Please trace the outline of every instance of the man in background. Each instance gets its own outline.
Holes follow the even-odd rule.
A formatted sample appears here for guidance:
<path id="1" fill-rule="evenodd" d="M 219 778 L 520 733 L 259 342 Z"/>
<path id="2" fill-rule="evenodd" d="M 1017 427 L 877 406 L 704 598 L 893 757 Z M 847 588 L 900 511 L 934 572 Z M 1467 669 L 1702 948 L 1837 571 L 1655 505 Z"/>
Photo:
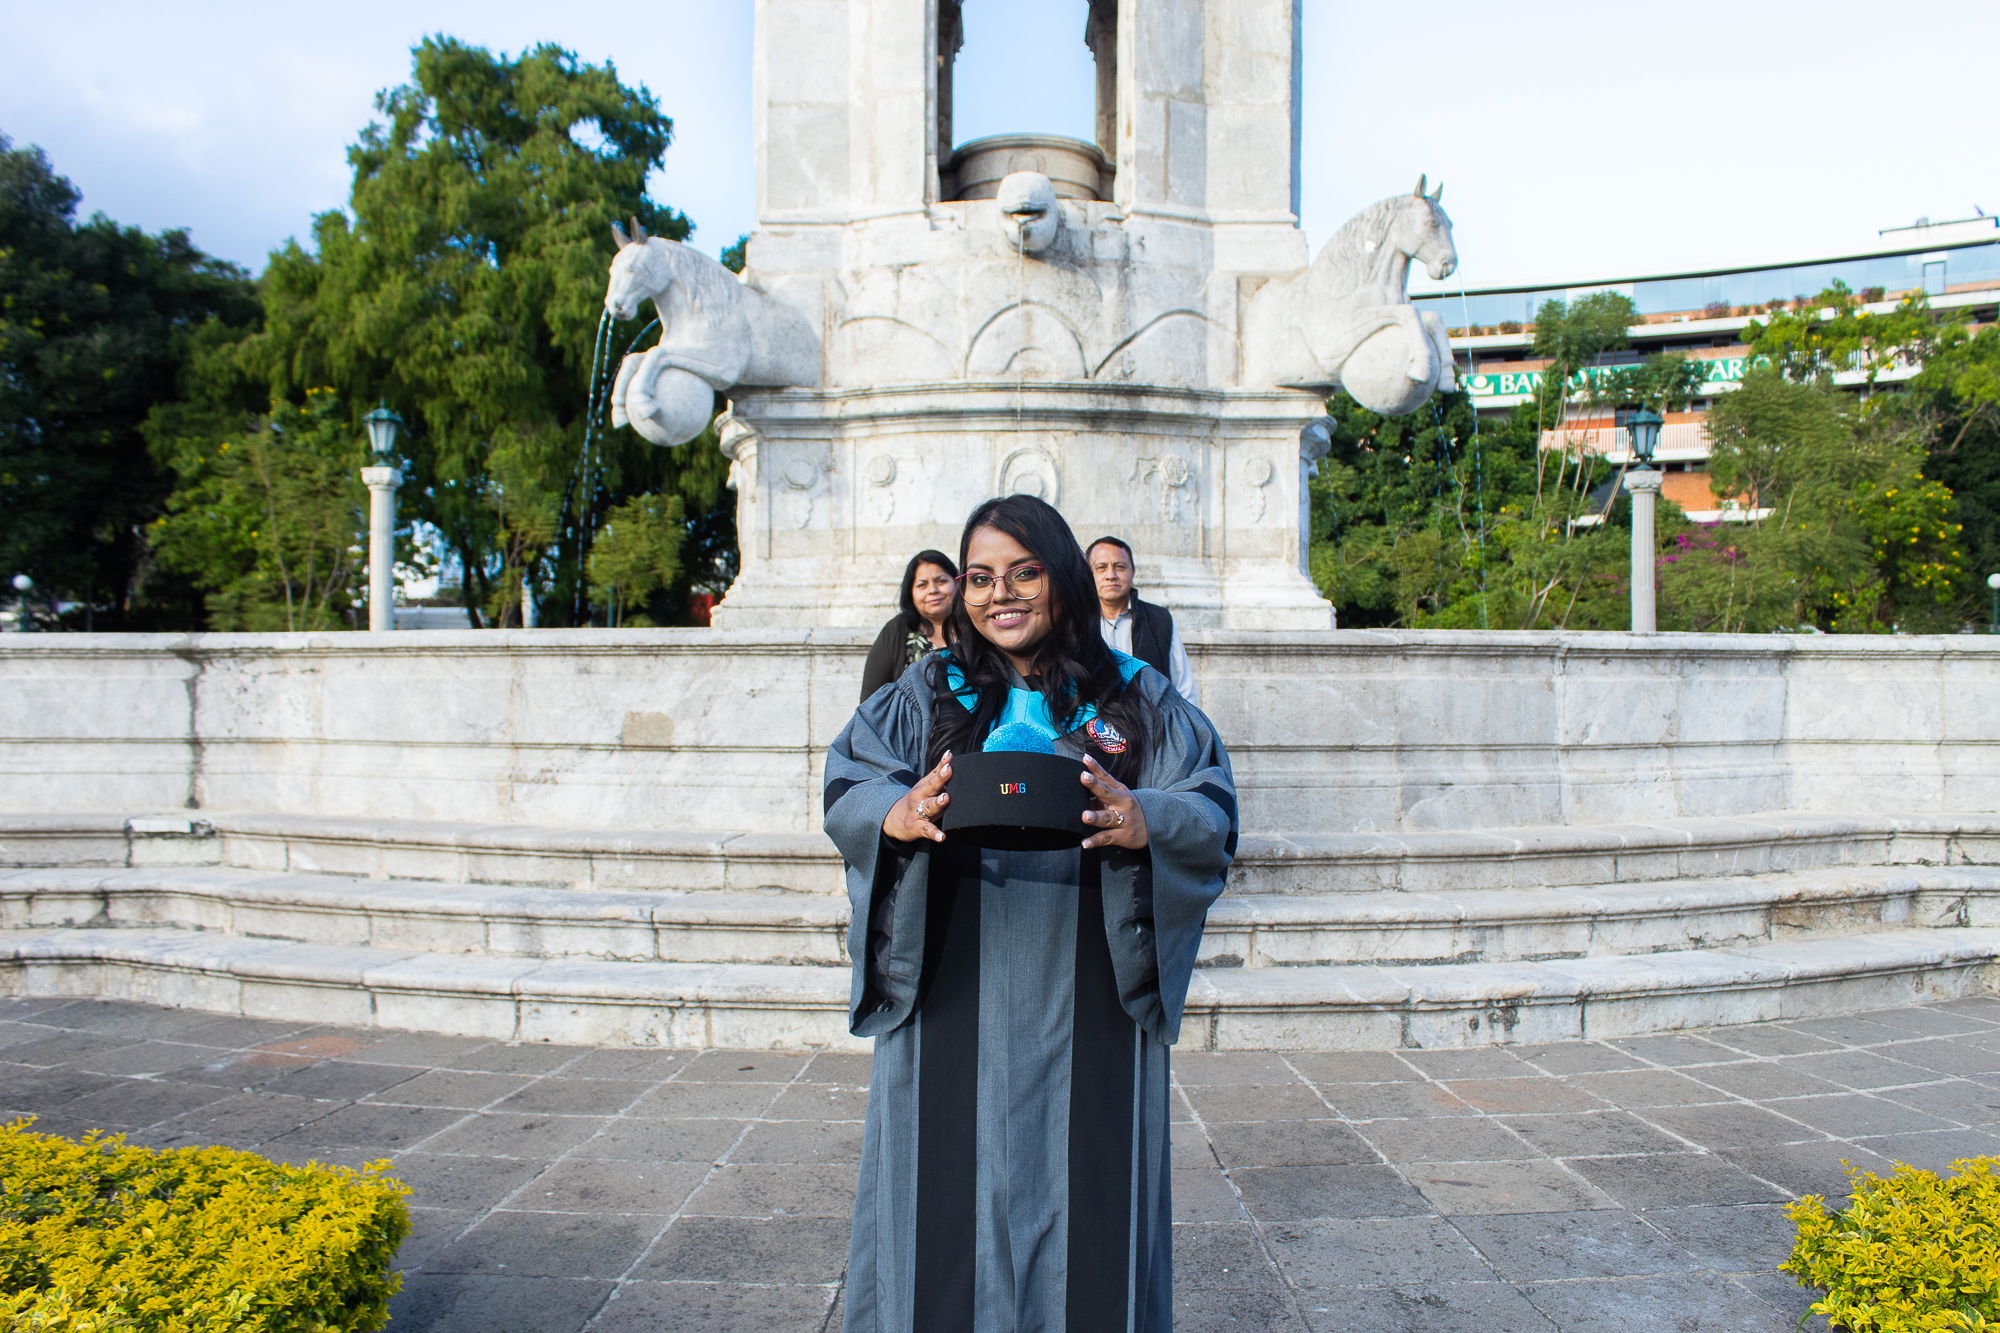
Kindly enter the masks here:
<path id="1" fill-rule="evenodd" d="M 1184 698 L 1198 706 L 1198 690 L 1182 640 L 1168 610 L 1142 600 L 1133 592 L 1134 564 L 1131 546 L 1116 536 L 1103 536 L 1091 544 L 1086 553 L 1100 603 L 1101 629 L 1105 643 L 1161 671 Z"/>

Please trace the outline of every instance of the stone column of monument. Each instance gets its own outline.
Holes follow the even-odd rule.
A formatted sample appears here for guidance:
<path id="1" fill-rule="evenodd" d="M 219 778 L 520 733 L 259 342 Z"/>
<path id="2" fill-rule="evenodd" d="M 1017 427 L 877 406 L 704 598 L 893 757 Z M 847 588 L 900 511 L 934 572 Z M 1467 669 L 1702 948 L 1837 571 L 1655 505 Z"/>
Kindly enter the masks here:
<path id="1" fill-rule="evenodd" d="M 741 285 L 685 246 L 622 231 L 606 306 L 625 319 L 650 297 L 662 312 L 661 344 L 620 367 L 612 419 L 670 446 L 704 426 L 711 390 L 731 400 L 722 438 L 737 489 L 742 573 L 714 616 L 724 628 L 878 624 L 896 600 L 895 580 L 914 550 L 955 547 L 963 517 L 989 495 L 1027 491 L 1057 504 L 1083 540 L 1110 531 L 1133 543 L 1146 573 L 1146 591 L 1190 627 L 1313 629 L 1332 625 L 1332 610 L 1303 572 L 1306 466 L 1324 453 L 1323 396 L 1339 381 L 1377 410 L 1408 411 L 1451 376 L 1443 331 L 1408 305 L 1404 273 L 1413 256 L 1442 276 L 1455 264 L 1447 220 L 1424 184 L 1357 217 L 1311 266 L 1298 222 L 1301 0 L 1077 0 L 1073 25 L 1046 40 L 1085 42 L 1098 59 L 1096 142 L 1018 134 L 952 145 L 950 75 L 962 38 L 958 0 L 758 0 L 755 51 L 756 227 Z M 1383 387 L 1373 402 L 1344 368 L 1365 364 Z"/>

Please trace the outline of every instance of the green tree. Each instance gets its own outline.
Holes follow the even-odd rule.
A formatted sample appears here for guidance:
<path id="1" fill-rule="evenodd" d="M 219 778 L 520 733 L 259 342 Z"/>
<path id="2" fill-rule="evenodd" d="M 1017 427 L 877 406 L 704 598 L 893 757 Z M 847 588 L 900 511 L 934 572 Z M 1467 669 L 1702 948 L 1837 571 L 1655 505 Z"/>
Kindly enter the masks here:
<path id="1" fill-rule="evenodd" d="M 293 243 L 274 255 L 261 287 L 267 323 L 240 351 L 240 365 L 265 380 L 274 396 L 296 401 L 308 386 L 332 385 L 350 405 L 386 400 L 405 417 L 406 505 L 434 527 L 463 568 L 468 606 L 502 624 L 520 623 L 522 581 L 534 587 L 543 624 L 584 623 L 594 612 L 588 561 L 594 537 L 614 508 L 635 495 L 679 495 L 694 525 L 722 509 L 726 464 L 707 437 L 670 452 L 592 419 L 593 378 L 612 220 L 636 215 L 652 234 L 681 239 L 691 231 L 685 218 L 648 200 L 644 182 L 671 142 L 671 124 L 648 91 L 624 86 L 612 67 L 586 65 L 552 45 L 510 59 L 439 36 L 416 47 L 411 82 L 377 98 L 383 120 L 367 128 L 349 155 L 355 172 L 349 208 L 316 219 L 313 251 Z M 609 332 L 610 367 L 639 330 Z"/>
<path id="2" fill-rule="evenodd" d="M 173 477 L 151 457 L 140 427 L 150 408 L 179 394 L 193 349 L 255 319 L 250 281 L 237 267 L 202 254 L 181 230 L 149 235 L 98 216 L 77 224 L 78 193 L 38 148 L 16 148 L 0 134 L 0 514 L 0 577 L 26 572 L 50 597 L 81 604 L 77 626 L 104 629 L 181 628 L 192 624 L 197 603 L 191 586 L 160 572 L 150 561 L 144 530 L 161 511 Z"/>
<path id="3" fill-rule="evenodd" d="M 623 502 L 611 511 L 591 557 L 592 577 L 600 587 L 608 588 L 625 624 L 647 625 L 659 622 L 641 610 L 674 584 L 680 572 L 682 550 L 687 535 L 682 497 L 650 495 Z"/>
<path id="4" fill-rule="evenodd" d="M 150 536 L 162 562 L 188 575 L 205 593 L 208 626 L 218 630 L 321 630 L 347 627 L 366 575 L 367 495 L 357 476 L 367 450 L 331 390 L 308 390 L 303 407 L 274 401 L 268 413 L 242 421 L 243 430 L 220 439 L 193 433 L 171 438 L 166 458 L 179 480 L 166 513 L 153 521 Z"/>
<path id="5" fill-rule="evenodd" d="M 1947 629 L 1961 563 L 1950 490 L 1924 477 L 1923 435 L 1889 414 L 1873 413 L 1816 376 L 1799 383 L 1771 365 L 1751 369 L 1739 390 L 1719 400 L 1710 413 L 1711 475 L 1717 492 L 1741 496 L 1750 508 L 1769 511 L 1727 539 L 1683 548 L 1663 568 L 1662 597 L 1670 621 L 1687 628 L 1753 632 L 1811 627 L 1838 632 Z"/>

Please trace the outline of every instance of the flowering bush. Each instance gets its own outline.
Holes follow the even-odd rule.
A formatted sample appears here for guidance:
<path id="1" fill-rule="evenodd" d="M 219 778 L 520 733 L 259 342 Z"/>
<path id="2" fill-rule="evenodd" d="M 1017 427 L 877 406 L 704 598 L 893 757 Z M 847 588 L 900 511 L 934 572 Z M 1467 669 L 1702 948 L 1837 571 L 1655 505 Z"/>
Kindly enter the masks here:
<path id="1" fill-rule="evenodd" d="M 409 1228 L 404 1186 L 383 1174 L 386 1162 L 359 1171 L 315 1164 L 294 1167 L 226 1148 L 142 1149 L 94 1133 L 79 1142 L 31 1132 L 19 1121 L 0 1127 L 0 1327 L 19 1333 L 367 1333 L 387 1323 L 387 1302 L 401 1284 L 389 1263 Z"/>
<path id="2" fill-rule="evenodd" d="M 2000 1328 L 2000 1179 L 1993 1174 L 1996 1158 L 1973 1158 L 1953 1162 L 1956 1175 L 1945 1177 L 1899 1163 L 1888 1180 L 1868 1172 L 1853 1174 L 1852 1200 L 1848 1208 L 1830 1213 L 1820 1196 L 1807 1196 L 1787 1209 L 1798 1230 L 1794 1250 L 1780 1269 L 1796 1276 L 1801 1285 L 1823 1287 L 1827 1295 L 1810 1308 L 1851 1333 L 1952 1333 Z"/>

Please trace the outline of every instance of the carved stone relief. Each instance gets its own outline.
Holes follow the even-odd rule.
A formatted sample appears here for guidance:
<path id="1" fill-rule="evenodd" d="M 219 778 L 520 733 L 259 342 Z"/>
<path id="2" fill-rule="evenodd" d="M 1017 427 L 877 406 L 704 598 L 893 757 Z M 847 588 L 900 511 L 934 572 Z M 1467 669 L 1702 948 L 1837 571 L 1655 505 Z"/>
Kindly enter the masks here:
<path id="1" fill-rule="evenodd" d="M 1141 482 L 1151 480 L 1157 485 L 1159 510 L 1162 521 L 1171 524 L 1184 524 L 1194 512 L 1197 486 L 1193 470 L 1187 459 L 1177 454 L 1165 454 L 1154 458 L 1137 458 L 1133 480 Z"/>
<path id="2" fill-rule="evenodd" d="M 1002 461 L 996 495 L 1029 494 L 1055 505 L 1060 506 L 1059 470 L 1054 456 L 1044 447 L 1035 446 L 1013 451 Z"/>

